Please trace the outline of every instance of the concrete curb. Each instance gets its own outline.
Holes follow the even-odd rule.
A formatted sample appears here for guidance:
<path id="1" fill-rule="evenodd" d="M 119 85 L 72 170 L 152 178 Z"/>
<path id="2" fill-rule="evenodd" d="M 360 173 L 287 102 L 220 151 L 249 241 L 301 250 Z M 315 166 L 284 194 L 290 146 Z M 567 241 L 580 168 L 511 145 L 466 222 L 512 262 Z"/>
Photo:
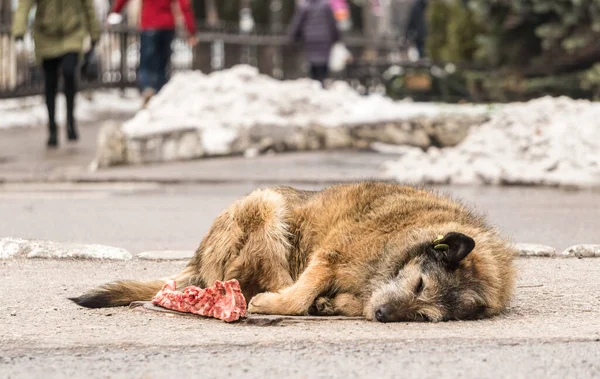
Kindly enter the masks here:
<path id="1" fill-rule="evenodd" d="M 517 243 L 513 246 L 519 251 L 519 256 L 526 257 L 557 257 L 556 249 L 550 246 L 538 244 L 522 243 Z"/>
<path id="2" fill-rule="evenodd" d="M 109 246 L 93 244 L 77 244 L 38 240 L 30 240 L 15 238 L 2 238 L 0 241 L 0 259 L 17 258 L 68 259 L 97 259 L 120 260 L 130 260 L 134 257 L 131 253 L 123 249 Z"/>
<path id="3" fill-rule="evenodd" d="M 103 245 L 93 244 L 78 244 L 38 240 L 29 240 L 17 238 L 0 238 L 0 259 L 21 258 L 60 259 L 88 259 L 129 260 L 133 259 L 159 261 L 166 261 L 189 260 L 194 256 L 195 250 L 159 250 L 142 252 L 134 256 L 125 249 Z M 559 253 L 553 247 L 541 244 L 517 243 L 513 247 L 517 250 L 519 257 L 550 258 L 600 258 L 600 244 L 584 244 L 574 245 Z"/>
<path id="4" fill-rule="evenodd" d="M 180 178 L 148 176 L 130 177 L 125 179 L 119 175 L 113 175 L 99 170 L 98 174 L 86 172 L 78 175 L 71 175 L 51 177 L 36 177 L 22 176 L 0 177 L 0 185 L 7 184 L 36 184 L 59 183 L 92 184 L 105 184 L 126 182 L 165 185 L 246 185 L 254 187 L 284 183 L 288 185 L 307 185 L 324 186 L 345 183 L 354 183 L 366 177 L 351 177 L 347 179 L 340 178 L 336 179 L 306 178 L 295 179 L 291 178 L 275 178 L 271 179 L 255 178 L 230 179 L 218 178 L 196 178 L 184 177 Z M 600 191 L 600 185 L 588 186 L 558 185 L 549 185 L 541 184 L 534 186 L 540 188 L 553 188 L 568 191 Z M 376 173 L 369 176 L 368 179 L 389 183 L 398 183 L 398 181 L 385 174 Z M 479 184 L 473 186 L 488 187 L 507 187 L 507 185 Z M 510 187 L 531 188 L 531 184 L 511 184 Z M 440 183 L 430 183 L 429 187 L 435 187 Z M 457 184 L 456 186 L 472 186 Z"/>
<path id="5" fill-rule="evenodd" d="M 540 257 L 563 258 L 600 258 L 600 244 L 582 244 L 574 245 L 561 252 L 557 252 L 556 249 L 550 246 L 538 244 L 518 243 L 514 244 L 514 246 L 518 251 L 520 257 Z"/>
<path id="6" fill-rule="evenodd" d="M 578 245 L 574 245 L 564 250 L 560 255 L 564 257 L 589 258 L 596 258 L 600 257 L 600 244 L 580 244 Z"/>

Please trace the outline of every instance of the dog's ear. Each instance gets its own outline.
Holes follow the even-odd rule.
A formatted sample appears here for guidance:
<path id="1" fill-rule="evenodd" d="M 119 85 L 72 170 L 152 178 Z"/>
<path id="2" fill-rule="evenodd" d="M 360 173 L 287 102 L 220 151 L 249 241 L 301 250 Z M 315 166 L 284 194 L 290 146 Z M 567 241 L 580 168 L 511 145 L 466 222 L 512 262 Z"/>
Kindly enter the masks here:
<path id="1" fill-rule="evenodd" d="M 447 266 L 448 268 L 453 269 L 457 268 L 462 260 L 475 248 L 475 241 L 470 237 L 461 233 L 451 232 L 434 242 L 434 248 Z"/>

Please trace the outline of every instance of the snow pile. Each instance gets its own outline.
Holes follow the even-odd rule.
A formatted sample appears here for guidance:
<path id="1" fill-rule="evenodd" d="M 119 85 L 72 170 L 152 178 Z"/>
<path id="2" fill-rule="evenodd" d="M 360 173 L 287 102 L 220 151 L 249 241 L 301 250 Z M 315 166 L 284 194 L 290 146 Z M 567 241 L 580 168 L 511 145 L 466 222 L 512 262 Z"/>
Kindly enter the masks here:
<path id="1" fill-rule="evenodd" d="M 29 240 L 17 238 L 0 238 L 0 259 L 6 259 L 16 257 L 56 259 L 74 258 L 81 259 L 99 259 L 122 260 L 129 260 L 133 257 L 131 253 L 123 249 L 109 246 L 93 244 L 74 244 L 50 241 L 34 240 Z"/>
<path id="2" fill-rule="evenodd" d="M 141 101 L 136 91 L 127 91 L 126 96 L 122 96 L 118 91 L 112 90 L 110 91 L 93 91 L 91 101 L 80 92 L 76 98 L 75 114 L 77 122 L 91 122 L 101 120 L 112 115 L 113 116 L 133 115 L 140 109 Z M 0 129 L 46 126 L 48 121 L 46 105 L 42 96 L 32 96 L 23 98 L 0 100 L 0 112 L 2 116 L 0 120 Z M 65 125 L 66 121 L 66 103 L 63 94 L 58 94 L 56 105 L 56 113 L 57 123 Z"/>
<path id="3" fill-rule="evenodd" d="M 582 100 L 573 100 L 565 97 L 557 98 L 545 97 L 525 103 L 508 104 L 493 114 L 489 121 L 473 131 L 461 144 L 453 148 L 439 149 L 432 147 L 425 152 L 419 149 L 403 148 L 403 158 L 386 165 L 390 175 L 403 182 L 451 183 L 466 184 L 527 184 L 587 186 L 600 184 L 600 104 Z"/>
<path id="4" fill-rule="evenodd" d="M 202 130 L 205 148 L 209 151 L 223 149 L 236 137 L 240 129 L 256 127 L 308 127 L 317 125 L 324 127 L 338 127 L 394 121 L 421 116 L 434 116 L 444 112 L 455 112 L 459 109 L 466 112 L 483 112 L 485 107 L 478 106 L 456 106 L 425 103 L 397 102 L 380 95 L 361 96 L 344 82 L 334 83 L 330 89 L 322 90 L 318 83 L 308 79 L 280 81 L 259 73 L 255 67 L 240 65 L 227 70 L 219 71 L 206 75 L 196 71 L 176 74 L 157 96 L 151 100 L 147 109 L 139 112 L 134 118 L 124 124 L 123 131 L 130 138 L 189 129 Z"/>

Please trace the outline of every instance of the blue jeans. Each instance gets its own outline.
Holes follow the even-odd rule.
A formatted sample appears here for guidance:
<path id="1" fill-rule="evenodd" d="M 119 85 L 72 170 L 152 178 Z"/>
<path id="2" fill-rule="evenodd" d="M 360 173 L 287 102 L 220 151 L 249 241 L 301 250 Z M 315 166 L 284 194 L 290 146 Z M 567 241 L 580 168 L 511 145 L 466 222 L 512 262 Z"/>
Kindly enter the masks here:
<path id="1" fill-rule="evenodd" d="M 163 30 L 145 30 L 141 31 L 140 45 L 139 84 L 142 91 L 148 88 L 152 88 L 157 92 L 161 89 L 168 80 L 167 75 L 167 67 L 170 61 L 172 49 L 171 46 L 176 31 L 169 29 Z"/>

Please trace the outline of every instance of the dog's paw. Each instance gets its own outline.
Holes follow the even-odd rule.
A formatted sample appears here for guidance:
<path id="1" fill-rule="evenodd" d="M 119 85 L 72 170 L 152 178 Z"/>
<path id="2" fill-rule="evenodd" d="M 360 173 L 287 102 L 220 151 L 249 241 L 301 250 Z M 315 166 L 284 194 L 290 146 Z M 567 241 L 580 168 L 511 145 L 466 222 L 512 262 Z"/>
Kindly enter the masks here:
<path id="1" fill-rule="evenodd" d="M 326 297 L 319 297 L 314 301 L 309 310 L 309 315 L 322 316 L 328 316 L 335 315 L 335 310 L 331 299 Z"/>
<path id="2" fill-rule="evenodd" d="M 248 305 L 248 313 L 269 314 L 273 314 L 273 306 L 274 302 L 278 295 L 279 294 L 268 292 L 264 292 L 256 295 L 251 299 Z"/>

